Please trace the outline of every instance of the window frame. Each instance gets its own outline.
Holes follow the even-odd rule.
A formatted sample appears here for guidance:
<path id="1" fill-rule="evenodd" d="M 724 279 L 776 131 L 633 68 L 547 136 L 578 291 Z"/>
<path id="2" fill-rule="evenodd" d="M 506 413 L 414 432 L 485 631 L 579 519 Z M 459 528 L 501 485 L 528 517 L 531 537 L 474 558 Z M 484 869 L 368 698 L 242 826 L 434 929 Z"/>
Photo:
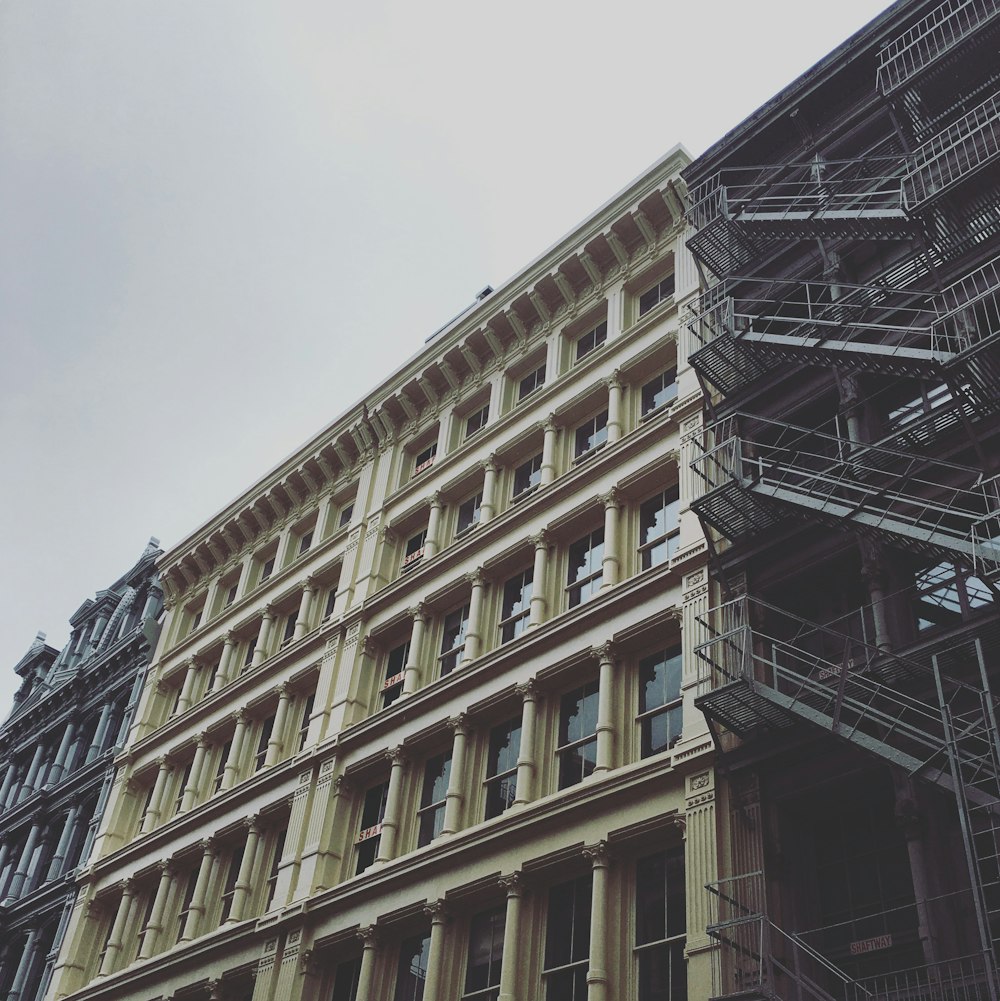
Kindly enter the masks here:
<path id="1" fill-rule="evenodd" d="M 649 496 L 640 503 L 638 511 L 638 537 L 640 541 L 637 550 L 640 571 L 646 571 L 669 562 L 676 553 L 680 538 L 680 524 L 679 517 L 680 511 L 679 486 L 675 484 L 664 488 L 657 493 Z M 677 519 L 661 534 L 652 538 L 644 538 L 645 527 L 644 520 L 647 511 L 668 512 L 672 509 Z M 653 555 L 660 546 L 665 546 L 666 554 L 663 559 L 654 561 Z M 661 503 L 657 509 L 652 506 L 658 499 Z M 657 523 L 654 518 L 653 527 Z"/>
<path id="2" fill-rule="evenodd" d="M 522 721 L 519 715 L 490 728 L 486 750 L 483 815 L 485 821 L 495 819 L 511 808 L 516 798 L 518 765 L 517 761 L 520 756 Z M 513 752 L 514 764 L 499 771 L 500 756 L 509 744 L 515 731 L 517 735 L 517 746 Z M 505 797 L 502 791 L 505 783 L 512 781 L 513 796 L 505 804 Z M 499 809 L 493 810 L 494 795 L 496 804 L 501 804 Z M 498 738 L 506 737 L 503 745 Z M 494 789 L 502 790 L 494 794 Z"/>
<path id="3" fill-rule="evenodd" d="M 469 621 L 470 603 L 467 601 L 445 615 L 442 621 L 442 635 L 441 650 L 437 657 L 438 663 L 438 677 L 443 678 L 459 667 L 462 661 L 461 656 L 464 650 Z M 455 642 L 449 648 L 445 646 L 450 631 L 449 622 L 456 614 L 459 618 L 459 625 L 454 637 Z M 450 658 L 455 659 L 449 663 Z"/>
<path id="4" fill-rule="evenodd" d="M 663 648 L 638 660 L 636 671 L 637 686 L 636 709 L 636 723 L 639 729 L 639 758 L 643 759 L 671 750 L 683 736 L 683 663 L 682 648 L 678 645 Z M 668 674 L 676 668 L 677 686 L 677 694 L 661 703 L 643 709 L 646 689 L 643 684 L 643 667 L 654 663 L 663 664 Z M 662 716 L 667 716 L 668 733 L 672 735 L 664 747 L 652 749 L 652 728 L 656 719 Z M 671 724 L 675 714 L 680 716 L 680 726 L 675 735 Z"/>
<path id="5" fill-rule="evenodd" d="M 387 709 L 397 701 L 401 696 L 405 678 L 405 667 L 409 657 L 410 638 L 387 651 L 383 671 L 383 677 L 378 694 L 381 701 L 380 709 Z"/>
<path id="6" fill-rule="evenodd" d="M 557 789 L 561 791 L 581 783 L 594 773 L 596 768 L 597 752 L 600 692 L 599 679 L 594 679 L 565 692 L 560 696 L 557 723 L 555 752 Z M 593 731 L 582 736 L 570 739 L 569 732 L 574 715 L 578 715 L 583 708 L 586 700 L 594 697 L 593 708 Z M 581 749 L 593 745 L 593 759 L 588 772 L 586 758 L 580 757 L 580 776 L 570 781 L 563 781 L 570 767 L 563 762 Z M 576 714 L 566 714 L 571 700 L 575 701 L 579 707 Z M 567 738 L 564 743 L 560 743 L 564 730 Z"/>
<path id="7" fill-rule="evenodd" d="M 686 962 L 684 956 L 687 935 L 685 898 L 686 892 L 686 862 L 683 844 L 636 858 L 634 869 L 633 941 L 632 952 L 636 978 L 637 1001 L 652 1001 L 663 997 L 662 993 L 648 991 L 644 969 L 647 957 L 665 953 L 668 957 L 669 970 L 673 973 L 675 961 L 679 959 L 680 978 L 683 986 L 675 995 L 673 977 L 669 978 L 669 1001 L 687 1001 L 688 990 Z M 640 908 L 644 902 L 642 890 L 648 891 L 653 885 L 652 875 L 642 870 L 660 858 L 663 865 L 662 907 L 664 936 L 642 942 L 644 921 Z M 681 877 L 679 890 L 671 887 L 670 872 L 671 866 L 676 870 L 678 861 Z M 678 931 L 671 927 L 671 903 L 681 918 L 682 929 Z M 672 893 L 678 898 L 671 901 Z"/>
<path id="8" fill-rule="evenodd" d="M 574 365 L 579 363 L 606 343 L 608 334 L 608 322 L 605 318 L 592 328 L 574 339 L 573 351 L 574 355 Z"/>
<path id="9" fill-rule="evenodd" d="M 419 451 L 414 453 L 413 460 L 413 464 L 412 477 L 416 477 L 428 469 L 432 467 L 435 461 L 438 449 L 438 445 L 437 438 Z"/>
<path id="10" fill-rule="evenodd" d="M 504 942 L 506 923 L 506 907 L 498 906 L 475 914 L 468 921 L 468 940 L 461 1001 L 496 1001 L 499 996 L 503 962 Z M 489 944 L 486 950 L 485 977 L 487 986 L 470 989 L 470 981 L 473 971 L 472 963 L 477 945 L 477 925 L 480 921 L 488 934 Z"/>
<path id="11" fill-rule="evenodd" d="M 423 559 L 425 553 L 427 533 L 428 528 L 424 527 L 406 540 L 400 565 L 400 574 L 407 573 Z"/>
<path id="12" fill-rule="evenodd" d="M 463 441 L 468 441 L 477 435 L 487 426 L 489 419 L 490 404 L 488 400 L 483 406 L 465 416 L 464 420 Z"/>
<path id="13" fill-rule="evenodd" d="M 599 593 L 603 584 L 604 529 L 602 524 L 575 541 L 567 549 L 567 582 L 565 588 L 569 609 L 585 603 Z M 574 562 L 574 549 L 586 543 L 586 563 L 582 570 L 593 563 L 591 554 L 599 547 L 600 552 L 599 569 L 580 575 L 574 578 L 570 576 L 573 572 Z M 594 538 L 599 535 L 601 540 L 595 544 Z"/>
<path id="14" fill-rule="evenodd" d="M 527 629 L 530 618 L 531 602 L 533 595 L 533 566 L 529 566 L 506 580 L 501 591 L 500 617 L 498 622 L 499 642 L 502 645 L 515 639 Z M 521 583 L 516 600 L 509 603 L 508 599 L 512 596 L 511 585 L 520 579 Z M 520 611 L 514 612 L 514 607 L 519 601 L 523 606 Z M 524 595 L 527 588 L 527 596 Z"/>
<path id="15" fill-rule="evenodd" d="M 468 497 L 458 505 L 456 520 L 455 539 L 461 539 L 476 528 L 480 524 L 483 495 L 482 488 L 478 492 Z M 463 511 L 471 505 L 468 521 L 463 526 Z"/>
<path id="16" fill-rule="evenodd" d="M 677 400 L 679 391 L 676 376 L 676 367 L 665 369 L 652 379 L 643 384 L 640 391 L 640 419 L 644 420 L 663 410 Z M 672 385 L 673 393 L 657 403 L 655 398 L 660 394 L 666 392 Z M 651 394 L 651 400 L 647 406 L 647 394 L 657 382 L 660 388 Z M 665 377 L 669 375 L 671 377 L 668 383 Z"/>
<path id="17" fill-rule="evenodd" d="M 675 272 L 671 272 L 645 288 L 640 292 L 636 294 L 636 315 L 641 318 L 663 303 L 674 298 L 676 290 Z M 654 297 L 652 301 L 646 301 L 652 292 Z"/>
<path id="18" fill-rule="evenodd" d="M 517 385 L 517 394 L 516 403 L 519 404 L 542 388 L 546 382 L 546 369 L 547 363 L 544 359 L 539 366 L 519 379 Z M 529 380 L 531 381 L 530 387 L 526 389 L 525 387 Z"/>
<path id="19" fill-rule="evenodd" d="M 360 875 L 374 864 L 378 854 L 389 786 L 389 781 L 386 779 L 367 788 L 361 801 L 357 832 L 354 839 L 354 875 Z M 366 820 L 375 821 L 365 826 Z M 379 802 L 373 806 L 377 797 Z"/>
<path id="20" fill-rule="evenodd" d="M 587 995 L 586 979 L 590 961 L 591 915 L 593 887 L 592 874 L 588 872 L 568 881 L 550 887 L 547 897 L 544 946 L 542 956 L 541 972 L 542 988 L 546 1001 L 553 995 L 552 984 L 556 978 L 570 972 L 573 1001 L 586 1001 Z M 572 891 L 571 920 L 568 928 L 553 918 L 559 913 L 554 906 L 555 894 Z M 567 932 L 569 936 L 568 947 L 570 962 L 550 965 L 554 950 L 553 935 Z M 577 944 L 581 939 L 586 944 L 582 955 L 577 955 Z M 561 993 L 558 997 L 565 998 L 567 994 Z M 578 936 L 578 929 L 585 933 Z"/>
<path id="21" fill-rule="evenodd" d="M 574 430 L 574 463 L 582 461 L 608 444 L 608 409 L 606 408 L 594 414 L 577 426 Z"/>
<path id="22" fill-rule="evenodd" d="M 516 503 L 533 493 L 539 488 L 541 481 L 541 472 L 543 461 L 543 453 L 539 452 L 513 469 L 511 498 L 512 503 Z M 518 490 L 518 480 L 527 469 L 527 484 Z"/>
<path id="23" fill-rule="evenodd" d="M 432 843 L 440 834 L 444 823 L 447 804 L 447 793 L 451 775 L 452 754 L 450 748 L 425 759 L 420 796 L 416 813 L 417 827 L 417 848 L 422 848 Z M 435 800 L 430 799 L 439 780 L 443 780 L 444 788 L 441 797 Z M 429 835 L 425 828 L 429 822 L 430 826 Z"/>

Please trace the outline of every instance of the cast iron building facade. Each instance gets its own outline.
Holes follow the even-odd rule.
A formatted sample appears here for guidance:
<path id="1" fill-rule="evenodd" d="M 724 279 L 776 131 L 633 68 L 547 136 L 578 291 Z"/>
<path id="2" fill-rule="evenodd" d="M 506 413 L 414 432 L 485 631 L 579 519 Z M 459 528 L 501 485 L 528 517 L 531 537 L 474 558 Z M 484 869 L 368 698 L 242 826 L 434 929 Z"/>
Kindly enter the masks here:
<path id="1" fill-rule="evenodd" d="M 997 579 L 1000 562 L 997 479 L 1000 396 L 1000 6 L 993 0 L 897 3 L 686 168 L 693 233 L 688 242 L 710 286 L 688 318 L 692 364 L 711 394 L 712 420 L 694 469 L 701 485 L 694 505 L 712 539 L 712 572 L 724 599 L 707 620 L 713 635 L 697 650 L 703 667 L 698 704 L 709 717 L 727 774 L 723 870 L 710 934 L 722 943 L 714 994 L 758 998 L 998 998 L 996 948 L 1000 927 L 1000 760 L 994 696 L 998 667 Z"/>
<path id="2" fill-rule="evenodd" d="M 162 604 L 154 560 L 162 554 L 152 539 L 138 563 L 117 581 L 87 601 L 71 616 L 71 638 L 61 652 L 45 643 L 41 632 L 15 668 L 23 680 L 11 714 L 0 729 L 0 960 L 0 996 L 11 1001 L 39 1001 L 45 994 L 76 891 L 74 874 L 87 857 L 114 772 L 113 760 L 127 733 L 146 668 L 156 644 Z"/>
<path id="3" fill-rule="evenodd" d="M 711 984 L 704 883 L 716 880 L 713 750 L 705 721 L 694 705 L 696 618 L 709 608 L 705 542 L 690 504 L 690 453 L 702 427 L 702 393 L 678 338 L 681 310 L 697 293 L 697 272 L 685 245 L 683 150 L 676 149 L 503 287 L 483 292 L 474 304 L 361 401 L 165 555 L 159 563 L 168 606 L 164 629 L 56 969 L 52 997 L 344 1001 L 356 999 L 706 998 Z"/>

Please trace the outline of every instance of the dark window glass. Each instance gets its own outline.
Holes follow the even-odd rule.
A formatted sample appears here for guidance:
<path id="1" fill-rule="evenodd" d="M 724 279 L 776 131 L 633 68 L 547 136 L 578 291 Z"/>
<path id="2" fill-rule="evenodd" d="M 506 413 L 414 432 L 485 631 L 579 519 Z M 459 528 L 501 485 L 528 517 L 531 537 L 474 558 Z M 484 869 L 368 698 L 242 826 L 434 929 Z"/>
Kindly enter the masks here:
<path id="1" fill-rule="evenodd" d="M 203 609 L 198 609 L 193 615 L 190 631 L 194 631 L 200 626 L 203 615 Z"/>
<path id="2" fill-rule="evenodd" d="M 406 939 L 401 943 L 394 1001 L 422 1001 L 427 973 L 430 943 L 430 936 L 426 935 Z"/>
<path id="3" fill-rule="evenodd" d="M 337 593 L 337 589 L 334 585 L 327 594 L 323 617 L 324 620 L 330 617 L 333 612 Z"/>
<path id="4" fill-rule="evenodd" d="M 264 912 L 270 909 L 274 899 L 279 868 L 284 847 L 286 833 L 285 829 L 280 829 L 277 833 L 268 876 L 266 883 L 265 903 Z"/>
<path id="5" fill-rule="evenodd" d="M 672 297 L 674 293 L 675 281 L 672 273 L 641 294 L 639 298 L 639 315 L 641 316 L 662 302 Z"/>
<path id="6" fill-rule="evenodd" d="M 421 560 L 424 554 L 424 547 L 426 536 L 426 530 L 421 530 L 407 540 L 402 561 L 401 568 L 405 572 Z"/>
<path id="7" fill-rule="evenodd" d="M 273 731 L 275 717 L 272 715 L 263 720 L 258 740 L 257 751 L 255 757 L 255 772 L 263 768 L 265 763 L 269 741 Z"/>
<path id="8" fill-rule="evenodd" d="M 183 928 L 190 910 L 190 906 L 195 892 L 198 874 L 198 869 L 197 867 L 189 872 L 185 886 L 184 893 L 178 915 L 178 927 L 177 934 L 179 938 L 183 932 Z"/>
<path id="9" fill-rule="evenodd" d="M 408 641 L 390 650 L 387 658 L 381 692 L 382 708 L 386 708 L 398 700 L 402 692 L 406 664 L 409 651 L 409 643 Z"/>
<path id="10" fill-rule="evenodd" d="M 436 455 L 437 443 L 434 442 L 415 456 L 414 463 L 414 475 L 418 474 L 432 465 Z"/>
<path id="11" fill-rule="evenodd" d="M 579 361 L 605 342 L 607 338 L 607 321 L 602 321 L 601 323 L 578 339 L 576 343 L 576 360 Z"/>
<path id="12" fill-rule="evenodd" d="M 418 848 L 427 845 L 440 833 L 444 822 L 447 789 L 450 775 L 451 757 L 450 752 L 434 756 L 426 761 L 418 818 Z"/>
<path id="13" fill-rule="evenodd" d="M 293 612 L 286 618 L 283 634 L 282 643 L 286 644 L 293 639 L 297 618 L 297 612 Z"/>
<path id="14" fill-rule="evenodd" d="M 513 805 L 516 794 L 517 762 L 520 751 L 521 727 L 520 719 L 514 719 L 491 729 L 485 783 L 486 789 L 485 819 L 489 820 L 501 814 Z"/>
<path id="15" fill-rule="evenodd" d="M 643 570 L 666 562 L 675 552 L 679 535 L 679 499 L 677 487 L 672 487 L 646 500 L 640 507 L 640 542 L 639 551 Z"/>
<path id="16" fill-rule="evenodd" d="M 518 387 L 518 401 L 523 400 L 537 389 L 544 385 L 546 372 L 546 367 L 544 362 L 540 367 L 520 380 Z"/>
<path id="17" fill-rule="evenodd" d="M 315 702 L 315 694 L 311 693 L 307 697 L 303 705 L 302 713 L 300 719 L 298 743 L 297 750 L 300 751 L 304 748 L 308 735 L 312 715 Z"/>
<path id="18" fill-rule="evenodd" d="M 552 887 L 549 893 L 543 977 L 546 1001 L 586 1001 L 587 995 L 586 981 L 589 955 L 591 900 L 591 875 L 587 874 L 567 883 Z"/>
<path id="19" fill-rule="evenodd" d="M 639 961 L 639 1001 L 687 1001 L 686 965 L 684 958 L 685 936 L 685 878 L 683 848 L 679 847 L 639 860 L 636 866 L 636 951 Z"/>
<path id="20" fill-rule="evenodd" d="M 338 527 L 345 527 L 350 523 L 353 513 L 354 505 L 352 503 L 346 505 L 342 510 L 339 517 Z"/>
<path id="21" fill-rule="evenodd" d="M 540 484 L 541 475 L 542 455 L 538 454 L 515 469 L 513 491 L 513 497 L 516 498 L 533 490 Z"/>
<path id="22" fill-rule="evenodd" d="M 465 438 L 468 439 L 472 437 L 485 427 L 488 421 L 489 406 L 488 404 L 469 416 L 466 421 L 465 434 Z"/>
<path id="23" fill-rule="evenodd" d="M 446 616 L 444 621 L 441 651 L 439 656 L 440 670 L 440 676 L 444 676 L 450 673 L 459 663 L 465 642 L 465 634 L 468 626 L 469 606 L 465 605 Z"/>
<path id="24" fill-rule="evenodd" d="M 672 649 L 655 654 L 639 662 L 639 718 L 641 730 L 641 756 L 645 757 L 673 747 L 681 735 L 682 717 L 681 692 L 682 668 L 682 657 L 680 649 Z"/>
<path id="25" fill-rule="evenodd" d="M 225 601 L 225 607 L 230 606 L 235 600 L 238 589 L 238 582 L 231 585 L 228 590 Z"/>
<path id="26" fill-rule="evenodd" d="M 363 872 L 376 860 L 388 789 L 388 781 L 371 788 L 365 794 L 356 849 L 357 861 L 356 874 Z"/>
<path id="27" fill-rule="evenodd" d="M 261 572 L 260 583 L 265 582 L 273 573 L 275 562 L 275 558 L 273 555 L 263 563 Z"/>
<path id="28" fill-rule="evenodd" d="M 230 913 L 237 880 L 245 848 L 245 842 L 235 848 L 230 858 L 230 862 L 221 898 L 222 902 L 221 922 L 225 922 L 228 918 Z"/>
<path id="29" fill-rule="evenodd" d="M 225 772 L 225 766 L 231 750 L 232 744 L 231 738 L 222 747 L 220 755 L 217 764 L 216 773 L 214 783 L 214 789 L 217 793 L 221 788 Z"/>
<path id="30" fill-rule="evenodd" d="M 559 788 L 563 789 L 578 783 L 593 772 L 596 765 L 597 738 L 596 734 L 599 697 L 599 684 L 595 681 L 565 694 L 561 699 L 557 754 L 559 765 Z"/>
<path id="31" fill-rule="evenodd" d="M 308 551 L 312 544 L 314 533 L 312 529 L 302 535 L 300 539 L 298 552 L 301 556 Z"/>
<path id="32" fill-rule="evenodd" d="M 243 667 L 244 669 L 248 668 L 251 664 L 256 643 L 254 637 L 247 640 L 247 645 L 244 652 Z"/>
<path id="33" fill-rule="evenodd" d="M 338 964 L 335 971 L 334 986 L 330 1001 L 356 1001 L 361 969 L 361 957 L 355 958 Z"/>
<path id="34" fill-rule="evenodd" d="M 505 643 L 521 634 L 527 626 L 530 613 L 533 579 L 533 568 L 528 568 L 507 581 L 504 585 L 500 624 L 501 643 Z"/>
<path id="35" fill-rule="evenodd" d="M 469 945 L 464 992 L 462 997 L 482 1001 L 494 1001 L 498 997 L 502 963 L 505 914 L 503 907 L 473 916 L 469 933 Z"/>
<path id="36" fill-rule="evenodd" d="M 649 414 L 677 398 L 676 371 L 672 369 L 662 373 L 642 387 L 641 396 L 641 409 L 642 415 Z"/>
<path id="37" fill-rule="evenodd" d="M 569 549 L 567 584 L 569 607 L 573 607 L 587 600 L 599 591 L 603 581 L 604 531 L 602 526 L 571 545 Z"/>
<path id="38" fill-rule="evenodd" d="M 608 414 L 606 410 L 589 419 L 577 428 L 575 432 L 574 458 L 578 458 L 601 445 L 607 441 L 607 426 Z"/>
<path id="39" fill-rule="evenodd" d="M 456 534 L 460 536 L 479 523 L 481 515 L 482 493 L 481 491 L 461 504 L 458 511 L 458 518 Z"/>

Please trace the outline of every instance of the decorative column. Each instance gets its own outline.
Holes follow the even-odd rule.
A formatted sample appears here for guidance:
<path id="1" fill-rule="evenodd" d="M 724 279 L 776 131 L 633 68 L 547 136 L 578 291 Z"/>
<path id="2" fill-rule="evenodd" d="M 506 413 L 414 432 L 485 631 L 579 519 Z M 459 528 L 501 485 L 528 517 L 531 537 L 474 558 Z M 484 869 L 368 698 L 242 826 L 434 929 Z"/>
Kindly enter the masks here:
<path id="1" fill-rule="evenodd" d="M 30 828 L 13 876 L 8 886 L 6 897 L 10 899 L 17 899 L 21 893 L 28 875 L 32 857 L 41 837 L 44 825 L 41 815 L 37 813 L 32 816 Z"/>
<path id="2" fill-rule="evenodd" d="M 604 542 L 604 551 L 602 567 L 602 590 L 613 586 L 619 582 L 621 561 L 619 549 L 619 518 L 622 502 L 621 495 L 617 488 L 613 488 L 607 493 L 601 496 L 605 509 Z"/>
<path id="3" fill-rule="evenodd" d="M 427 527 L 424 544 L 424 558 L 427 559 L 435 555 L 440 550 L 440 525 L 443 503 L 440 492 L 436 491 L 430 496 L 430 507 Z"/>
<path id="4" fill-rule="evenodd" d="M 534 557 L 532 591 L 531 595 L 528 628 L 536 627 L 546 621 L 547 603 L 546 595 L 548 582 L 547 577 L 548 552 L 551 540 L 549 534 L 544 530 L 530 537 L 535 548 Z"/>
<path id="5" fill-rule="evenodd" d="M 11 847 L 11 833 L 8 829 L 7 831 L 0 831 L 0 871 L 1 873 L 7 862 Z M 0 900 L 4 899 L 3 885 L 0 882 Z"/>
<path id="6" fill-rule="evenodd" d="M 39 742 L 36 747 L 18 798 L 20 802 L 35 791 L 38 778 L 42 765 L 46 749 L 43 743 Z"/>
<path id="7" fill-rule="evenodd" d="M 304 584 L 293 634 L 293 641 L 298 641 L 310 630 L 311 622 L 312 604 L 319 585 L 314 577 L 309 575 Z"/>
<path id="8" fill-rule="evenodd" d="M 621 437 L 623 432 L 622 421 L 622 384 L 620 380 L 620 371 L 616 368 L 606 382 L 608 389 L 608 403 L 607 440 L 609 444 L 618 441 Z"/>
<path id="9" fill-rule="evenodd" d="M 614 750 L 614 646 L 609 642 L 595 648 L 592 651 L 599 661 L 600 667 L 599 680 L 596 761 L 593 775 L 597 775 L 613 768 Z"/>
<path id="10" fill-rule="evenodd" d="M 471 587 L 470 608 L 462 659 L 464 663 L 475 659 L 481 654 L 482 636 L 481 624 L 486 584 L 486 580 L 482 567 L 478 568 L 465 576 Z"/>
<path id="11" fill-rule="evenodd" d="M 499 879 L 500 886 L 506 893 L 506 906 L 503 951 L 499 996 L 497 1001 L 518 1001 L 518 978 L 521 971 L 520 964 L 521 928 L 521 909 L 522 899 L 525 891 L 523 879 L 520 873 L 516 871 Z"/>
<path id="12" fill-rule="evenodd" d="M 9 796 L 15 780 L 17 771 L 17 762 L 12 758 L 8 758 L 5 764 L 5 771 L 2 785 L 0 785 L 0 810 L 4 807 Z"/>
<path id="13" fill-rule="evenodd" d="M 420 659 L 423 643 L 424 632 L 428 621 L 428 612 L 425 604 L 421 603 L 409 610 L 413 620 L 407 660 L 404 669 L 405 673 L 401 697 L 405 698 L 417 691 L 420 685 Z"/>
<path id="14" fill-rule="evenodd" d="M 684 838 L 687 942 L 685 947 L 689 994 L 692 998 L 713 996 L 713 959 L 719 948 L 718 942 L 708 936 L 705 930 L 713 915 L 712 897 L 705 886 L 719 880 L 718 857 L 718 830 L 713 770 L 709 770 L 687 776 L 685 795 L 685 814 L 675 822 Z M 734 873 L 752 872 L 762 862 L 763 850 L 760 840 L 763 827 L 758 787 L 755 779 L 742 788 L 734 788 L 731 806 L 734 823 L 732 834 Z M 742 868 L 749 862 L 752 868 Z"/>
<path id="15" fill-rule="evenodd" d="M 542 425 L 544 434 L 540 484 L 544 486 L 552 482 L 556 477 L 555 455 L 558 427 L 554 414 L 550 414 Z"/>
<path id="16" fill-rule="evenodd" d="M 91 743 L 86 752 L 86 761 L 89 762 L 103 751 L 109 729 L 114 706 L 113 701 L 109 699 L 103 704 L 100 717 Z"/>
<path id="17" fill-rule="evenodd" d="M 484 471 L 484 477 L 482 499 L 480 506 L 480 523 L 485 524 L 494 518 L 496 514 L 496 490 L 498 466 L 496 460 L 495 453 L 491 453 L 487 460 L 481 464 Z"/>
<path id="18" fill-rule="evenodd" d="M 378 944 L 378 934 L 375 924 L 358 929 L 357 935 L 362 943 L 362 953 L 356 997 L 359 1001 L 375 1001 L 373 992 L 376 952 Z"/>
<path id="19" fill-rule="evenodd" d="M 16 972 L 7 997 L 7 1001 L 20 1001 L 34 962 L 38 936 L 39 932 L 37 927 L 31 925 L 28 929 L 26 940 L 20 955 Z"/>
<path id="20" fill-rule="evenodd" d="M 248 723 L 246 711 L 242 709 L 235 714 L 235 727 L 228 757 L 225 764 L 221 789 L 225 790 L 231 788 L 239 778 L 243 745 Z"/>
<path id="21" fill-rule="evenodd" d="M 206 907 L 206 900 L 218 853 L 214 839 L 209 838 L 199 842 L 203 852 L 193 894 L 189 905 L 180 941 L 188 941 L 194 938 L 199 934 Z"/>
<path id="22" fill-rule="evenodd" d="M 256 855 L 261 833 L 256 814 L 246 820 L 247 834 L 246 842 L 236 882 L 229 917 L 226 923 L 232 923 L 242 920 L 250 895 L 256 863 Z"/>
<path id="23" fill-rule="evenodd" d="M 291 690 L 285 682 L 277 687 L 278 703 L 265 755 L 265 766 L 269 767 L 277 763 L 283 750 L 289 705 L 291 700 Z"/>
<path id="24" fill-rule="evenodd" d="M 64 825 L 47 873 L 46 878 L 50 880 L 55 879 L 62 875 L 67 855 L 76 833 L 81 807 L 80 802 L 74 798 L 71 803 Z M 0 869 L 2 869 L 2 862 L 0 862 Z"/>
<path id="25" fill-rule="evenodd" d="M 443 899 L 438 899 L 423 908 L 424 913 L 430 920 L 430 937 L 427 969 L 423 995 L 423 1001 L 441 1001 L 441 973 L 445 962 L 444 937 L 445 924 L 449 916 Z"/>
<path id="26" fill-rule="evenodd" d="M 188 778 L 188 782 L 183 792 L 181 807 L 181 812 L 189 811 L 196 805 L 203 781 L 203 772 L 207 753 L 211 745 L 207 731 L 201 731 L 197 737 L 196 748 Z"/>
<path id="27" fill-rule="evenodd" d="M 46 784 L 50 786 L 58 783 L 67 771 L 68 756 L 77 730 L 78 722 L 76 715 L 71 713 L 67 720 L 54 761 L 48 772 Z"/>
<path id="28" fill-rule="evenodd" d="M 146 598 L 141 616 L 143 620 L 155 619 L 155 612 L 162 592 L 158 584 L 152 584 Z"/>
<path id="29" fill-rule="evenodd" d="M 400 812 L 402 796 L 402 788 L 405 777 L 405 767 L 408 761 L 404 746 L 398 745 L 385 751 L 386 759 L 390 762 L 391 768 L 378 852 L 374 865 L 380 865 L 395 858 L 397 836 L 400 823 Z"/>
<path id="30" fill-rule="evenodd" d="M 138 959 L 146 959 L 153 955 L 156 950 L 157 940 L 162 929 L 163 917 L 167 901 L 173 885 L 174 877 L 174 871 L 169 861 L 157 863 L 160 870 L 160 878 L 156 891 L 150 917 L 145 929 L 141 930 L 142 938 L 138 954 Z"/>
<path id="31" fill-rule="evenodd" d="M 538 691 L 533 679 L 515 687 L 522 698 L 522 714 L 520 747 L 517 763 L 515 799 L 512 807 L 522 806 L 534 799 L 534 782 L 536 771 L 535 752 L 534 748 L 537 711 Z"/>
<path id="32" fill-rule="evenodd" d="M 195 658 L 190 658 L 187 662 L 186 672 L 176 707 L 175 714 L 180 715 L 187 711 L 193 703 L 193 693 L 197 680 L 200 667 Z"/>
<path id="33" fill-rule="evenodd" d="M 609 857 L 606 843 L 602 841 L 592 847 L 584 848 L 583 853 L 590 860 L 592 867 L 592 893 L 591 916 L 587 1001 L 606 1001 L 608 994 L 608 936 L 606 919 L 608 910 L 608 875 Z"/>
<path id="34" fill-rule="evenodd" d="M 468 717 L 463 713 L 449 720 L 449 725 L 453 732 L 453 744 L 449 782 L 446 796 L 445 813 L 441 835 L 451 835 L 461 828 L 466 764 L 467 739 L 469 735 Z"/>
<path id="35" fill-rule="evenodd" d="M 238 642 L 234 632 L 230 630 L 225 634 L 222 652 L 212 687 L 212 693 L 219 691 L 229 683 L 232 657 L 235 647 Z"/>
<path id="36" fill-rule="evenodd" d="M 134 881 L 130 878 L 122 882 L 122 893 L 118 908 L 107 943 L 98 976 L 107 976 L 114 971 L 117 959 L 121 951 L 135 892 Z"/>
<path id="37" fill-rule="evenodd" d="M 263 661 L 266 655 L 272 627 L 275 617 L 274 605 L 268 604 L 264 610 L 251 662 L 250 669 L 256 669 Z"/>
<path id="38" fill-rule="evenodd" d="M 166 786 L 172 771 L 172 763 L 169 757 L 165 755 L 157 759 L 159 770 L 155 780 L 151 797 L 141 824 L 140 833 L 147 833 L 152 830 L 158 821 Z"/>

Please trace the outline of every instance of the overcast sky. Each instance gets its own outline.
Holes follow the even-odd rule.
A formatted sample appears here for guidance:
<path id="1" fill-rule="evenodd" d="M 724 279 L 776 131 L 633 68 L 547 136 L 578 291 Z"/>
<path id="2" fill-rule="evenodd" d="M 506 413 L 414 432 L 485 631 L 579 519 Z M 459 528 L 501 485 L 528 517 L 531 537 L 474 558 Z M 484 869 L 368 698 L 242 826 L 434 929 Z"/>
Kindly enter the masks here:
<path id="1" fill-rule="evenodd" d="M 151 534 L 167 548 L 191 531 L 408 357 L 486 284 L 499 285 L 677 143 L 699 152 L 883 9 L 880 0 L 822 3 L 785 0 L 620 0 L 616 5 L 514 0 L 493 6 L 456 0 L 335 2 L 321 0 L 5 0 L 0 15 L 0 547 L 6 569 L 0 599 L 0 717 L 7 715 L 17 680 L 12 670 L 40 628 L 61 647 L 72 611 L 136 562 Z"/>

